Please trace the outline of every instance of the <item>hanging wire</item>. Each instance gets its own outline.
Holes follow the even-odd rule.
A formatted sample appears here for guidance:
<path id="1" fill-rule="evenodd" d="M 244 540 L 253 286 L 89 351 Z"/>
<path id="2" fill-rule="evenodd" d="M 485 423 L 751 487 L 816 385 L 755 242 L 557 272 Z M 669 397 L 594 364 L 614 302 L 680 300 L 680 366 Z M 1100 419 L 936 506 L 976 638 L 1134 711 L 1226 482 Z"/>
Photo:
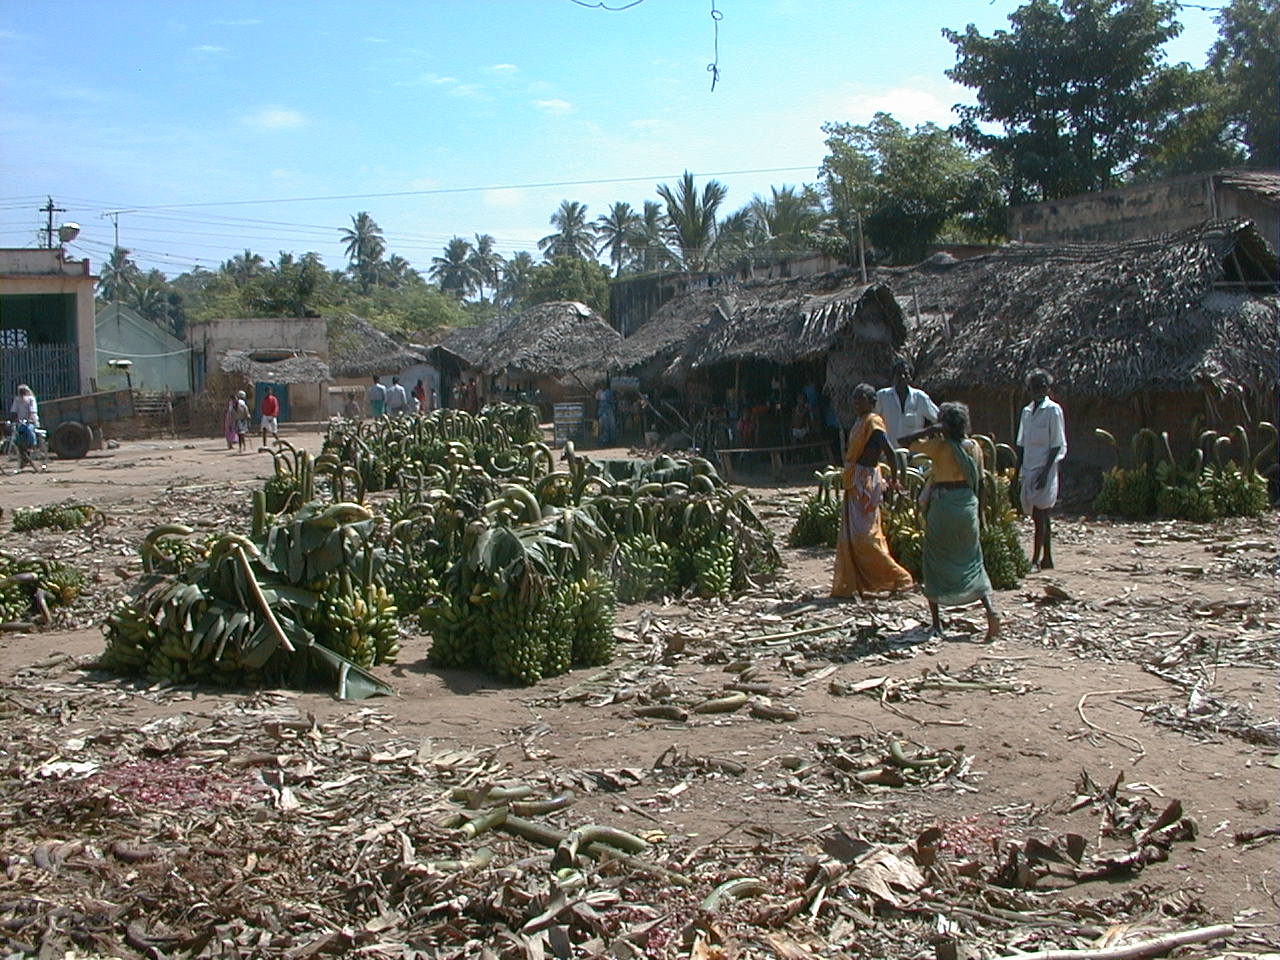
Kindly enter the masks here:
<path id="1" fill-rule="evenodd" d="M 720 22 L 723 18 L 723 13 L 716 8 L 716 0 L 710 0 L 710 13 L 713 24 L 713 49 L 714 59 L 706 68 L 712 74 L 711 91 L 713 93 L 720 74 L 719 68 L 718 31 Z"/>
<path id="2" fill-rule="evenodd" d="M 585 2 L 585 0 L 573 0 L 577 5 L 591 9 L 601 9 L 612 12 L 619 12 L 640 5 L 645 0 L 637 0 L 618 6 L 610 6 L 603 2 Z"/>

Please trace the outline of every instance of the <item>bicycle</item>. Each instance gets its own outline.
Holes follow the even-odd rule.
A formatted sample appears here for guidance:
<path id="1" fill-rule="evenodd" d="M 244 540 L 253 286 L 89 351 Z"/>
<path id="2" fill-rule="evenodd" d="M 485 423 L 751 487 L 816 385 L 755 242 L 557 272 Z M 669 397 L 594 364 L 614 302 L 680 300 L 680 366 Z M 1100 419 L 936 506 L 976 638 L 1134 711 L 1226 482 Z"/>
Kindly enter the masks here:
<path id="1" fill-rule="evenodd" d="M 2 421 L 0 425 L 0 470 L 7 474 L 14 475 L 20 473 L 24 465 L 22 455 L 16 440 L 16 424 L 11 421 Z M 26 453 L 36 472 L 47 472 L 48 449 L 47 430 L 35 428 L 36 445 L 27 449 Z"/>

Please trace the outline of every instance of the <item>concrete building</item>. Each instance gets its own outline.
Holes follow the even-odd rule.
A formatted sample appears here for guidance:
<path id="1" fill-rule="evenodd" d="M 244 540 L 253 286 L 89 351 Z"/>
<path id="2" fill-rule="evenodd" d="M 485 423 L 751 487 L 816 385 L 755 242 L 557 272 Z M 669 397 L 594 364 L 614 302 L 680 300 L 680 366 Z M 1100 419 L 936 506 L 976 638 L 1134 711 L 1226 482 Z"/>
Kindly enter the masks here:
<path id="1" fill-rule="evenodd" d="M 19 383 L 29 383 L 39 400 L 94 392 L 97 368 L 94 311 L 94 289 L 96 278 L 92 275 L 89 260 L 67 260 L 62 249 L 0 249 L 0 389 L 4 398 L 12 397 Z"/>
<path id="2" fill-rule="evenodd" d="M 98 357 L 97 379 L 100 390 L 122 389 L 129 385 L 138 390 L 185 394 L 191 392 L 191 347 L 168 331 L 124 305 L 111 304 L 99 311 L 96 320 L 97 353 Z M 128 376 L 117 366 L 110 365 L 111 360 L 129 360 L 130 364 Z"/>
<path id="3" fill-rule="evenodd" d="M 280 401 L 282 420 L 318 420 L 328 418 L 325 385 L 329 380 L 327 323 L 322 317 L 272 317 L 268 318 L 223 318 L 189 324 L 186 334 L 192 350 L 192 389 L 217 412 L 234 389 L 250 390 L 256 416 L 257 404 L 269 385 Z"/>
<path id="4" fill-rule="evenodd" d="M 1148 238 L 1174 233 L 1207 221 L 1250 219 L 1273 251 L 1280 250 L 1280 170 L 1258 170 L 1222 171 L 1185 176 L 1015 207 L 1010 210 L 1009 239 L 1035 243 L 1074 241 L 1122 241 Z"/>

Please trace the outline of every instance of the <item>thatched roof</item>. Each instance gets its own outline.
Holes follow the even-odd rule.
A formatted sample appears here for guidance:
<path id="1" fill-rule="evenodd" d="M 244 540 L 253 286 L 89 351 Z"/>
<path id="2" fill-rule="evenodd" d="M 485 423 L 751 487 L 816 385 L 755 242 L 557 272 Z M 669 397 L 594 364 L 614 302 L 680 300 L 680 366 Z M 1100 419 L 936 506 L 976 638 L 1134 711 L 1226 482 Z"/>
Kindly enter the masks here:
<path id="1" fill-rule="evenodd" d="M 298 354 L 278 360 L 264 362 L 253 359 L 250 351 L 232 349 L 225 352 L 220 359 L 220 365 L 223 372 L 239 374 L 252 382 L 285 383 L 322 383 L 332 379 L 328 365 L 316 355 Z"/>
<path id="2" fill-rule="evenodd" d="M 1253 194 L 1274 206 L 1280 206 L 1280 172 L 1259 170 L 1234 170 L 1224 172 L 1218 175 L 1218 180 L 1221 185 L 1244 192 Z"/>
<path id="3" fill-rule="evenodd" d="M 909 344 L 919 382 L 934 390 L 1018 387 L 1029 368 L 1045 367 L 1055 375 L 1058 390 L 1080 396 L 1125 396 L 1144 391 L 1184 390 L 1198 383 L 1216 389 L 1276 390 L 1276 357 L 1280 342 L 1280 263 L 1255 228 L 1247 220 L 1207 223 L 1167 237 L 1118 243 L 1018 244 L 960 262 L 940 255 L 914 268 L 876 271 L 893 289 L 914 322 Z"/>
<path id="4" fill-rule="evenodd" d="M 488 323 L 456 328 L 437 346 L 465 360 L 470 365 L 494 375 L 510 370 L 537 377 L 588 380 L 603 376 L 613 364 L 620 337 L 602 318 L 584 304 L 571 301 L 558 301 L 536 305 L 514 316 L 496 318 Z"/>
<path id="5" fill-rule="evenodd" d="M 906 334 L 903 314 L 889 287 L 881 283 L 861 284 L 847 271 L 801 278 L 766 280 L 692 290 L 665 303 L 644 326 L 623 342 L 617 361 L 621 369 L 646 369 L 673 375 L 726 362 L 760 360 L 786 364 L 821 357 L 842 341 L 886 344 L 889 349 L 903 342 Z"/>
<path id="6" fill-rule="evenodd" d="M 368 377 L 398 372 L 406 367 L 425 362 L 425 355 L 422 351 L 401 342 L 375 327 L 363 318 L 350 314 L 344 317 L 334 317 L 327 319 L 331 370 L 336 377 L 347 378 Z"/>

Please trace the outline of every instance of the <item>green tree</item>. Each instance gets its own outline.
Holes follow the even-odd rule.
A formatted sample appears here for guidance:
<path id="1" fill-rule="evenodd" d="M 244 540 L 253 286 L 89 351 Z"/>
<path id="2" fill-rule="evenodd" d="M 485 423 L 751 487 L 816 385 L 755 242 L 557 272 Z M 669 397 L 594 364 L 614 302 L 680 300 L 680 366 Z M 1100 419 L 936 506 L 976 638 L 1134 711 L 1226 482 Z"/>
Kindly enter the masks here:
<path id="1" fill-rule="evenodd" d="M 408 261 L 398 254 L 394 254 L 380 264 L 379 278 L 381 283 L 394 289 L 422 283 L 421 277 Z"/>
<path id="2" fill-rule="evenodd" d="M 130 250 L 116 246 L 99 271 L 98 297 L 105 301 L 126 300 L 133 285 L 139 277 L 140 272 L 135 262 L 130 258 Z"/>
<path id="3" fill-rule="evenodd" d="M 810 187 L 797 188 L 785 185 L 780 188 L 772 186 L 769 198 L 755 195 L 747 206 L 722 222 L 719 228 L 721 249 L 738 248 L 749 253 L 773 255 L 811 249 L 816 235 L 826 215 L 820 195 Z"/>
<path id="4" fill-rule="evenodd" d="M 459 300 L 478 289 L 481 279 L 473 260 L 473 250 L 468 240 L 454 235 L 446 245 L 442 256 L 433 258 L 429 274 L 439 285 L 441 290 L 452 295 Z"/>
<path id="5" fill-rule="evenodd" d="M 823 124 L 828 154 L 822 166 L 823 182 L 831 210 L 851 259 L 855 251 L 858 217 L 863 219 L 866 243 L 882 250 L 893 263 L 918 262 L 946 225 L 970 221 L 976 226 L 990 221 L 992 210 L 1000 205 L 995 172 L 985 161 L 975 158 L 946 131 L 929 122 L 910 130 L 887 113 L 877 113 L 869 125 Z"/>
<path id="6" fill-rule="evenodd" d="M 1280 75 L 1280 2 L 1276 0 L 1231 0 L 1215 18 L 1219 28 L 1219 37 L 1210 51 L 1208 66 L 1223 90 L 1223 104 L 1230 136 L 1246 148 L 1250 166 L 1280 167 L 1280 105 L 1277 98 L 1277 79 Z"/>
<path id="7" fill-rule="evenodd" d="M 496 291 L 502 275 L 503 259 L 494 248 L 495 239 L 487 234 L 476 234 L 474 247 L 468 259 L 477 277 L 477 289 L 483 300 L 486 288 Z"/>
<path id="8" fill-rule="evenodd" d="M 1141 158 L 1168 115 L 1183 106 L 1177 99 L 1182 88 L 1164 63 L 1163 45 L 1181 32 L 1174 0 L 1031 0 L 1008 15 L 1011 27 L 983 37 L 972 23 L 962 33 L 945 29 L 942 34 L 956 46 L 957 62 L 946 75 L 975 91 L 977 105 L 959 105 L 958 134 L 973 148 L 989 154 L 1004 177 L 1013 202 L 1054 198 L 1116 185 Z"/>
<path id="9" fill-rule="evenodd" d="M 238 254 L 223 263 L 220 268 L 223 272 L 232 278 L 239 285 L 243 285 L 256 278 L 261 276 L 266 266 L 266 261 L 261 255 L 257 254 L 246 248 L 242 254 Z"/>
<path id="10" fill-rule="evenodd" d="M 640 272 L 647 273 L 661 269 L 670 264 L 670 252 L 668 244 L 670 239 L 670 226 L 666 218 L 662 204 L 651 200 L 646 200 L 636 222 L 632 226 L 628 242 L 634 257 L 635 265 Z"/>
<path id="11" fill-rule="evenodd" d="M 297 259 L 290 252 L 282 251 L 265 275 L 257 301 L 260 312 L 266 315 L 278 315 L 302 317 L 317 313 L 320 305 L 322 291 L 328 280 L 328 274 L 318 253 L 309 252 Z"/>
<path id="12" fill-rule="evenodd" d="M 538 241 L 538 247 L 549 260 L 564 256 L 581 259 L 593 258 L 596 248 L 595 226 L 587 219 L 587 206 L 576 201 L 563 200 L 549 221 L 556 231 Z"/>
<path id="13" fill-rule="evenodd" d="M 1152 135 L 1149 147 L 1133 168 L 1133 179 L 1145 180 L 1244 165 L 1247 161 L 1247 153 L 1237 137 L 1238 130 L 1230 120 L 1230 89 L 1209 70 L 1195 70 L 1182 63 L 1171 69 L 1167 82 L 1179 87 L 1183 106 L 1167 115 Z"/>
<path id="14" fill-rule="evenodd" d="M 598 217 L 596 221 L 596 232 L 600 242 L 599 249 L 601 253 L 607 253 L 609 262 L 614 266 L 614 276 L 620 276 L 623 268 L 631 257 L 631 238 L 640 219 L 629 203 L 620 201 L 613 203 L 608 212 Z"/>
<path id="15" fill-rule="evenodd" d="M 608 291 L 609 273 L 607 268 L 597 261 L 569 255 L 562 255 L 534 267 L 530 279 L 528 305 L 561 300 L 570 300 L 582 302 L 603 315 L 608 309 Z"/>
<path id="16" fill-rule="evenodd" d="M 507 310 L 519 310 L 527 301 L 535 268 L 533 257 L 526 251 L 518 251 L 504 263 L 501 279 L 495 295 L 495 301 Z"/>
<path id="17" fill-rule="evenodd" d="M 341 239 L 350 263 L 350 269 L 362 291 L 367 292 L 378 280 L 379 266 L 386 249 L 386 244 L 381 229 L 368 212 L 360 212 L 352 218 L 352 228 L 343 230 Z"/>
<path id="18" fill-rule="evenodd" d="M 687 272 L 701 271 L 707 268 L 716 236 L 716 215 L 727 194 L 727 187 L 718 180 L 708 181 L 700 195 L 697 190 L 693 175 L 686 170 L 674 188 L 662 183 L 657 188 L 657 193 L 665 205 L 665 213 L 673 235 L 675 248 L 672 252 L 681 269 Z"/>

